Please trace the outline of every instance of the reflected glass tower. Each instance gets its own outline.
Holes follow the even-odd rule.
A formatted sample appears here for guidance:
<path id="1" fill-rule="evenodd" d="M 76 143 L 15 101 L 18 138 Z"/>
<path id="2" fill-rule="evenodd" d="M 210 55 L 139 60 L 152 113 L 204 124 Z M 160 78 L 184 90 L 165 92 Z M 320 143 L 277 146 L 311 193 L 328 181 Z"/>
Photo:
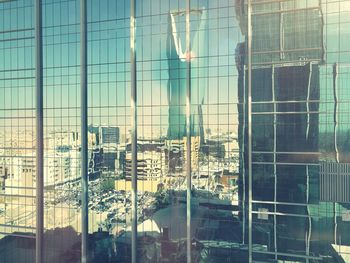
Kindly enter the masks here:
<path id="1" fill-rule="evenodd" d="M 239 44 L 236 49 L 236 63 L 239 74 L 238 80 L 239 114 L 239 141 L 241 152 L 239 191 L 241 217 L 248 226 L 248 154 L 252 155 L 252 217 L 253 223 L 252 242 L 267 252 L 254 254 L 254 258 L 279 258 L 283 254 L 288 261 L 300 258 L 308 260 L 324 253 L 325 249 L 329 249 L 332 241 L 332 219 L 325 220 L 321 217 L 313 217 L 315 210 L 324 208 L 328 205 L 319 203 L 319 154 L 320 68 L 324 62 L 323 25 L 323 15 L 320 2 L 305 3 L 301 1 L 280 2 L 263 4 L 259 1 L 252 1 L 252 66 L 251 70 L 252 122 L 252 152 L 248 153 L 248 120 L 247 109 L 248 95 L 246 43 Z M 246 6 L 242 5 L 236 9 L 239 21 L 245 21 Z M 246 24 L 241 22 L 242 33 L 246 35 Z"/>
<path id="2" fill-rule="evenodd" d="M 198 28 L 191 31 L 191 51 L 184 49 L 182 44 L 185 39 L 184 24 L 185 11 L 169 12 L 168 23 L 167 50 L 168 68 L 169 79 L 167 86 L 168 103 L 169 107 L 168 127 L 167 136 L 169 140 L 176 140 L 186 138 L 186 77 L 187 61 L 190 60 L 191 64 L 191 99 L 191 136 L 200 136 L 202 141 L 204 136 L 202 105 L 204 102 L 204 98 L 208 85 L 208 30 L 207 11 L 204 7 L 201 9 L 192 10 L 191 15 L 197 15 L 198 23 Z"/>

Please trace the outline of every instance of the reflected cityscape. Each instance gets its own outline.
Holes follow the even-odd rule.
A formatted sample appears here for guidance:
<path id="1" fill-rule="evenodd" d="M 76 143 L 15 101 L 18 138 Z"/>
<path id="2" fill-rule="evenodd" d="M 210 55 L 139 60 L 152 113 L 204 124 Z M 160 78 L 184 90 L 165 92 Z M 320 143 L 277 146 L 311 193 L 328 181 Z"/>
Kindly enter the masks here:
<path id="1" fill-rule="evenodd" d="M 350 41 L 350 0 L 185 0 L 135 0 L 136 33 L 135 64 L 132 59 L 132 0 L 46 0 L 38 1 L 42 7 L 43 141 L 43 163 L 38 167 L 37 107 L 36 12 L 36 2 L 31 0 L 0 1 L 0 111 L 0 263 L 50 262 L 124 262 L 143 263 L 224 262 L 339 263 L 350 262 L 350 131 L 349 127 Z M 88 124 L 85 136 L 81 129 L 81 23 L 81 2 L 87 3 L 87 58 Z M 38 175 L 40 166 L 43 173 L 43 259 L 38 261 Z M 87 138 L 88 204 L 85 212 L 82 170 L 84 159 L 84 138 Z M 87 258 L 84 258 L 83 220 L 88 222 Z M 136 106 L 131 100 L 134 91 L 137 95 Z M 137 120 L 131 115 L 134 107 L 137 111 Z M 132 76 L 133 65 L 136 70 L 136 80 Z"/>

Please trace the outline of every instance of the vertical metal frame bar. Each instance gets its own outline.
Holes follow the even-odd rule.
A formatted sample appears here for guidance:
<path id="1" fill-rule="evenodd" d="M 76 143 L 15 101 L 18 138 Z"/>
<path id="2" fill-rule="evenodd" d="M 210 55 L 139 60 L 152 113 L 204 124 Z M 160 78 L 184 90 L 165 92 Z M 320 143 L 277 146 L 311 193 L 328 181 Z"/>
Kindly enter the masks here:
<path id="1" fill-rule="evenodd" d="M 43 248 L 44 218 L 43 213 L 44 207 L 44 197 L 43 193 L 44 181 L 44 172 L 43 174 L 44 166 L 44 153 L 43 130 L 43 72 L 42 31 L 42 6 L 41 0 L 35 0 L 35 39 L 36 61 L 35 77 L 36 79 L 36 172 L 36 241 L 36 263 L 43 263 Z"/>
<path id="2" fill-rule="evenodd" d="M 186 59 L 187 63 L 186 72 L 186 138 L 186 165 L 187 187 L 186 214 L 187 228 L 186 227 L 187 233 L 187 263 L 191 263 L 191 239 L 192 241 L 191 232 L 191 192 L 192 188 L 191 175 L 191 54 L 190 31 L 190 4 L 191 4 L 190 0 L 186 0 Z"/>
<path id="3" fill-rule="evenodd" d="M 88 103 L 87 96 L 88 98 L 87 83 L 87 5 L 86 0 L 80 0 L 80 48 L 81 55 L 80 53 L 81 65 L 80 63 L 81 84 L 80 89 L 81 87 L 81 127 L 81 171 L 82 209 L 81 213 L 82 233 L 82 240 L 81 249 L 82 263 L 88 262 L 88 137 Z"/>
<path id="4" fill-rule="evenodd" d="M 132 153 L 132 190 L 131 197 L 132 219 L 132 238 L 131 251 L 132 263 L 137 263 L 137 100 L 136 65 L 136 30 L 135 7 L 136 5 L 135 0 L 130 0 L 130 54 L 131 76 L 131 127 L 132 133 L 131 137 L 132 149 L 131 147 Z"/>
<path id="5" fill-rule="evenodd" d="M 305 242 L 305 247 L 306 255 L 310 257 L 310 245 L 312 226 L 312 222 L 310 214 L 309 200 L 310 192 L 310 180 L 309 169 L 309 165 L 306 165 L 306 199 L 308 218 L 308 223 L 309 225 L 307 233 L 306 231 Z M 310 139 L 309 138 L 310 122 L 310 102 L 311 84 L 313 69 L 313 65 L 310 61 L 309 66 L 309 73 L 308 84 L 306 102 L 307 121 L 306 134 L 306 140 Z M 309 259 L 306 259 L 306 263 L 309 263 Z"/>
<path id="6" fill-rule="evenodd" d="M 249 263 L 253 262 L 252 261 L 252 98 L 251 94 L 252 84 L 252 49 L 251 51 L 252 45 L 252 24 L 251 20 L 252 10 L 252 5 L 251 0 L 247 0 L 247 7 L 248 11 L 247 22 L 247 46 L 248 68 L 248 88 L 247 86 L 248 104 L 247 106 L 248 110 L 248 189 L 248 248 L 248 259 Z"/>
<path id="7" fill-rule="evenodd" d="M 285 44 L 284 43 L 284 17 L 283 8 L 283 4 L 281 1 L 279 4 L 279 12 L 280 10 L 279 18 L 280 22 L 279 25 L 280 43 L 280 59 L 283 60 L 285 56 L 284 49 Z"/>
<path id="8" fill-rule="evenodd" d="M 338 64 L 334 62 L 333 67 L 333 96 L 334 100 L 333 121 L 334 124 L 333 129 L 333 133 L 335 157 L 335 162 L 339 164 L 340 160 L 339 159 L 338 142 L 337 140 L 338 120 L 338 90 L 337 86 L 338 82 Z M 338 226 L 337 219 L 337 203 L 335 202 L 333 203 L 334 215 L 334 243 L 337 244 L 337 230 Z"/>
<path id="9" fill-rule="evenodd" d="M 272 65 L 271 72 L 272 93 L 273 105 L 273 156 L 273 163 L 274 185 L 274 250 L 275 254 L 274 257 L 277 262 L 277 214 L 276 216 L 277 210 L 277 203 L 276 205 L 277 199 L 277 160 L 276 156 L 277 148 L 277 113 L 276 115 L 277 109 L 276 101 L 275 84 L 275 67 L 276 66 Z"/>

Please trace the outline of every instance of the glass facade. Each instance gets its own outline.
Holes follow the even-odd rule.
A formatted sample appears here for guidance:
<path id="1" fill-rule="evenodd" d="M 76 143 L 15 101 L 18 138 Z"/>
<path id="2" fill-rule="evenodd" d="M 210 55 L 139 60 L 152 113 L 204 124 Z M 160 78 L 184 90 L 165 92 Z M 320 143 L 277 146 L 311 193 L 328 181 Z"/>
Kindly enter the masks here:
<path id="1" fill-rule="evenodd" d="M 350 0 L 40 0 L 0 0 L 0 262 L 13 263 L 30 262 L 146 262 L 304 262 L 350 262 L 350 131 L 349 127 L 350 31 Z M 43 96 L 43 108 L 39 107 L 38 94 Z M 85 23 L 82 6 L 85 2 L 87 7 Z M 85 108 L 83 94 L 85 87 L 88 95 Z M 40 148 L 43 144 L 43 158 L 40 162 Z M 86 26 L 86 42 L 82 29 Z M 87 84 L 83 82 L 85 69 Z M 87 116 L 87 126 L 82 120 Z"/>

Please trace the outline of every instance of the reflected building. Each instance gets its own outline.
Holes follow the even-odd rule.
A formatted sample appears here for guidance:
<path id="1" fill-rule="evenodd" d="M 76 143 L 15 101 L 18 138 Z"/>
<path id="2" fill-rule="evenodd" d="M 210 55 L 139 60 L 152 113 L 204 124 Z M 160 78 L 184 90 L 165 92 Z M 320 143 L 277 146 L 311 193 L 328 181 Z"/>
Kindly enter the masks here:
<path id="1" fill-rule="evenodd" d="M 119 138 L 120 134 L 119 127 L 113 127 L 101 126 L 103 127 L 99 127 L 99 136 L 100 136 L 99 140 L 100 144 L 115 144 L 113 145 L 119 144 Z"/>
<path id="2" fill-rule="evenodd" d="M 202 9 L 195 9 L 191 10 L 191 16 L 197 15 L 196 20 L 198 20 L 198 28 L 191 31 L 191 51 L 183 50 L 183 44 L 186 38 L 184 32 L 185 25 L 184 21 L 185 15 L 185 11 L 170 12 L 168 18 L 167 55 L 169 77 L 167 87 L 167 93 L 169 109 L 168 114 L 168 125 L 167 138 L 170 144 L 181 144 L 181 148 L 185 149 L 186 141 L 186 115 L 187 65 L 190 60 L 191 67 L 191 123 L 190 127 L 191 137 L 192 158 L 191 163 L 192 170 L 198 170 L 198 156 L 200 148 L 204 141 L 203 114 L 202 106 L 204 102 L 204 97 L 208 87 L 208 76 L 207 72 L 208 60 L 208 30 L 207 11 L 204 6 Z M 181 166 L 184 167 L 186 160 L 186 152 L 184 152 Z M 192 26 L 196 24 L 192 22 Z"/>
<path id="3" fill-rule="evenodd" d="M 131 262 L 132 249 L 137 249 L 138 262 L 185 262 L 187 255 L 186 243 L 191 240 L 192 262 L 248 262 L 248 251 L 253 251 L 252 262 L 336 263 L 350 262 L 350 109 L 349 105 L 350 53 L 347 45 L 350 32 L 347 22 L 350 0 L 251 0 L 252 43 L 251 50 L 247 50 L 247 0 L 208 1 L 150 0 L 135 1 L 135 17 L 130 17 L 131 1 L 87 1 L 87 40 L 88 128 L 88 150 L 89 168 L 87 216 L 82 216 L 82 189 L 80 174 L 82 152 L 79 85 L 81 80 L 80 27 L 79 1 L 43 1 L 43 65 L 35 63 L 35 51 L 41 41 L 35 41 L 35 18 L 39 18 L 33 4 L 41 1 L 15 0 L 0 0 L 0 34 L 0 73 L 0 262 L 35 262 L 34 251 L 44 252 L 45 262 L 78 262 L 81 258 L 82 222 L 88 223 L 90 262 Z M 36 77 L 37 72 L 43 72 L 44 90 L 44 140 L 36 141 Z M 40 181 L 36 174 L 42 166 L 44 173 L 43 200 L 45 234 L 43 247 L 35 246 L 34 232 L 42 229 L 36 217 L 42 202 L 36 202 L 36 183 Z M 137 117 L 130 115 L 131 73 L 130 48 L 136 51 Z M 248 133 L 248 72 L 252 76 L 252 106 L 251 121 L 252 135 Z M 190 49 L 186 47 L 186 12 L 184 7 L 190 3 Z M 186 126 L 187 87 L 191 87 L 190 128 Z M 44 142 L 44 162 L 36 163 L 36 144 Z M 131 147 L 131 124 L 137 124 L 137 148 Z M 186 173 L 187 156 L 191 156 L 192 185 L 188 185 Z M 136 184 L 131 183 L 133 159 L 136 155 Z M 137 231 L 129 225 L 136 210 Z M 131 22 L 136 22 L 135 47 L 130 32 L 135 29 Z M 137 246 L 130 241 L 134 233 L 138 239 Z M 191 186 L 191 198 L 188 203 L 187 190 Z M 191 217 L 187 222 L 187 209 L 191 207 Z M 191 141 L 187 140 L 187 128 L 191 131 Z M 249 135 L 252 140 L 252 149 L 248 149 Z M 253 64 L 248 69 L 248 54 Z M 249 172 L 250 156 L 253 170 Z M 247 237 L 252 229 L 252 241 Z"/>
<path id="4" fill-rule="evenodd" d="M 238 72 L 239 122 L 239 143 L 241 151 L 239 187 L 240 215 L 246 230 L 245 238 L 248 242 L 248 155 L 252 154 L 252 218 L 253 222 L 252 237 L 253 244 L 261 245 L 267 252 L 254 254 L 253 258 L 283 258 L 287 260 L 311 260 L 328 253 L 334 240 L 333 225 L 334 218 L 313 217 L 315 211 L 327 207 L 319 199 L 319 156 L 320 68 L 324 64 L 323 23 L 323 15 L 320 2 L 313 2 L 307 5 L 301 1 L 265 3 L 252 0 L 252 66 L 251 70 L 252 124 L 252 153 L 248 152 L 248 103 L 247 58 L 246 42 L 236 46 L 236 64 Z M 236 8 L 242 31 L 246 36 L 246 5 L 242 4 Z"/>
<path id="5" fill-rule="evenodd" d="M 168 23 L 167 50 L 168 72 L 169 77 L 167 90 L 169 110 L 167 138 L 171 140 L 179 140 L 186 136 L 186 89 L 187 85 L 186 74 L 188 59 L 191 63 L 191 74 L 197 76 L 191 79 L 191 136 L 198 136 L 202 139 L 204 135 L 202 105 L 204 102 L 204 96 L 208 86 L 207 77 L 208 35 L 207 10 L 205 8 L 191 11 L 191 15 L 198 15 L 198 29 L 193 32 L 193 40 L 191 40 L 191 51 L 183 50 L 182 44 L 186 38 L 180 39 L 184 31 L 184 23 L 183 23 L 185 11 L 169 12 Z M 179 23 L 182 28 L 177 28 Z"/>

